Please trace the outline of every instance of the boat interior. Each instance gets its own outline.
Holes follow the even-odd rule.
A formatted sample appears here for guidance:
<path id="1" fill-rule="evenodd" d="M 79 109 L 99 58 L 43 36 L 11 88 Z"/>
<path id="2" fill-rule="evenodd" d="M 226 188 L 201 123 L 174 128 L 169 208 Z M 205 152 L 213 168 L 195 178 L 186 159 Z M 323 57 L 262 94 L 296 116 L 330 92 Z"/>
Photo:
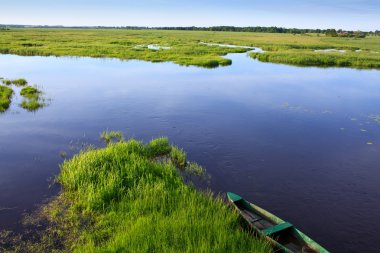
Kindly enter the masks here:
<path id="1" fill-rule="evenodd" d="M 241 200 L 234 202 L 239 209 L 244 219 L 248 221 L 249 224 L 257 229 L 266 236 L 268 236 L 292 252 L 309 253 L 317 252 L 310 248 L 301 237 L 298 232 L 290 223 L 286 222 L 278 224 L 269 218 L 258 212 L 247 202 L 243 198 Z"/>

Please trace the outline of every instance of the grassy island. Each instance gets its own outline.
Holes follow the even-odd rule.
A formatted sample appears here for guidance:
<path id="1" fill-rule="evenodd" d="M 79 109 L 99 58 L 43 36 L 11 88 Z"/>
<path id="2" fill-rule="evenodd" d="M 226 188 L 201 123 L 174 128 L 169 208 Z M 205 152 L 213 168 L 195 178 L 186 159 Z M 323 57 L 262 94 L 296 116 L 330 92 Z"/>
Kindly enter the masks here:
<path id="1" fill-rule="evenodd" d="M 20 90 L 20 95 L 24 97 L 24 99 L 20 105 L 23 109 L 25 109 L 29 111 L 35 111 L 45 106 L 44 99 L 40 97 L 42 92 L 36 87 L 28 86 L 26 86 Z"/>
<path id="2" fill-rule="evenodd" d="M 14 80 L 6 79 L 1 78 L 3 85 L 0 85 L 0 114 L 8 110 L 12 101 L 11 100 L 12 96 L 15 92 L 10 86 L 22 87 L 20 93 L 20 95 L 25 99 L 18 105 L 22 108 L 30 112 L 33 112 L 47 105 L 45 102 L 45 98 L 42 97 L 42 91 L 40 91 L 38 87 L 29 86 L 27 81 L 23 78 L 15 79 Z"/>
<path id="3" fill-rule="evenodd" d="M 206 45 L 201 42 L 211 43 L 228 44 L 259 47 L 267 51 L 262 54 L 255 54 L 251 56 L 261 61 L 306 66 L 342 66 L 346 67 L 380 69 L 380 36 L 368 36 L 364 38 L 338 37 L 331 37 L 319 34 L 299 34 L 236 32 L 190 31 L 160 30 L 95 29 L 45 28 L 13 28 L 0 31 L 0 54 L 14 54 L 28 56 L 75 56 L 108 57 L 128 60 L 135 59 L 156 62 L 170 61 L 182 65 L 191 65 L 212 68 L 231 64 L 231 60 L 221 57 L 229 53 L 249 51 L 247 48 L 232 48 Z M 332 49 L 332 51 L 318 52 L 314 50 Z"/>
<path id="4" fill-rule="evenodd" d="M 9 107 L 11 102 L 11 98 L 13 94 L 13 90 L 12 89 L 5 86 L 0 85 L 0 112 L 5 112 Z"/>
<path id="5" fill-rule="evenodd" d="M 199 174 L 203 171 L 200 166 L 186 161 L 185 151 L 170 145 L 167 138 L 155 139 L 146 144 L 133 139 L 125 141 L 116 133 L 107 134 L 103 133 L 101 138 L 110 140 L 105 148 L 84 151 L 63 163 L 57 180 L 63 187 L 62 193 L 42 209 L 47 221 L 47 231 L 45 235 L 26 244 L 19 243 L 16 250 L 21 251 L 28 249 L 43 252 L 56 250 L 56 252 L 205 252 L 271 252 L 271 249 L 266 242 L 257 239 L 240 228 L 237 214 L 219 197 L 215 197 L 210 193 L 197 191 L 193 186 L 184 183 L 182 173 Z"/>

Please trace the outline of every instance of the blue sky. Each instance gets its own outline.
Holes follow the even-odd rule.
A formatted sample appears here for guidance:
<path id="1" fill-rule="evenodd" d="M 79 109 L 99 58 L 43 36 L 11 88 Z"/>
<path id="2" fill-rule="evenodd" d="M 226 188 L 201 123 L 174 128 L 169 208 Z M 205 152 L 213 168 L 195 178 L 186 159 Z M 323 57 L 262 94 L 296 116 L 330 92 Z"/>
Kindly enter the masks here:
<path id="1" fill-rule="evenodd" d="M 127 0 L 67 0 L 63 1 L 43 0 L 1 0 L 1 7 L 0 24 L 71 25 L 142 26 L 208 26 L 223 25 L 246 26 L 272 26 L 306 28 L 338 28 L 354 30 L 380 30 L 380 0 L 292 0 L 288 1 L 274 0 L 266 0 L 262 1 L 252 0 L 192 0 L 188 1 L 178 0 L 137 0 L 133 1 Z"/>

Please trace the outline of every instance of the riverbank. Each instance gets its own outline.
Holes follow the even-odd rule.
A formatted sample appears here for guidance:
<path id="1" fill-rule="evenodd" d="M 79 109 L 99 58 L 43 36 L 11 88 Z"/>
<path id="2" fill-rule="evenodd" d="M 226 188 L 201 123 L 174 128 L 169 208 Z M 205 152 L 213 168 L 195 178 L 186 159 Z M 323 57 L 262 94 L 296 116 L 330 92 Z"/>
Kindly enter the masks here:
<path id="1" fill-rule="evenodd" d="M 264 53 L 254 53 L 250 54 L 251 57 L 260 61 L 264 62 L 268 62 L 284 64 L 308 67 L 306 66 L 329 67 L 348 67 L 362 69 L 380 69 L 379 54 L 370 51 L 362 53 L 362 52 L 349 51 L 345 52 L 333 52 L 335 51 L 327 52 L 322 52 L 307 50 L 296 50 L 292 50 L 276 51 L 272 51 Z"/>
<path id="2" fill-rule="evenodd" d="M 220 197 L 215 197 L 210 193 L 200 192 L 190 185 L 185 184 L 179 171 L 193 176 L 202 174 L 203 170 L 199 165 L 187 162 L 185 151 L 170 145 L 167 138 L 155 139 L 146 144 L 132 139 L 125 142 L 119 135 L 112 133 L 104 135 L 109 142 L 106 148 L 98 149 L 90 148 L 61 164 L 61 171 L 57 179 L 63 188 L 61 194 L 43 207 L 36 218 L 26 219 L 29 225 L 43 224 L 44 228 L 37 237 L 33 235 L 32 240 L 18 242 L 11 250 L 17 252 L 43 252 L 56 250 L 56 252 L 180 252 L 271 252 L 268 244 L 255 238 L 240 228 L 237 214 L 228 207 Z"/>
<path id="3" fill-rule="evenodd" d="M 369 36 L 365 38 L 338 38 L 312 34 L 293 35 L 289 34 L 254 33 L 236 32 L 180 31 L 152 30 L 99 29 L 71 29 L 15 28 L 0 31 L 0 54 L 14 54 L 26 56 L 81 56 L 117 58 L 127 60 L 135 59 L 153 62 L 171 62 L 187 66 L 191 65 L 209 68 L 231 65 L 231 60 L 222 57 L 229 53 L 247 52 L 250 48 L 237 48 L 213 46 L 208 46 L 203 43 L 230 44 L 251 47 L 259 47 L 268 52 L 259 55 L 255 54 L 254 57 L 261 61 L 307 66 L 341 66 L 346 67 L 380 69 L 380 36 Z M 313 52 L 322 49 L 347 50 L 347 53 L 325 52 Z"/>

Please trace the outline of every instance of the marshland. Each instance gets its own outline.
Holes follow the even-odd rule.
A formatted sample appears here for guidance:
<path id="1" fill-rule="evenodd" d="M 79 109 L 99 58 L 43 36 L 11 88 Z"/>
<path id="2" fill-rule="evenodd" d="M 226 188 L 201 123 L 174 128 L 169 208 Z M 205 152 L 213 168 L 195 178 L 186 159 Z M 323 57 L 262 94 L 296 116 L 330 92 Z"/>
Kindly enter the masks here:
<path id="1" fill-rule="evenodd" d="M 13 29 L 0 30 L 0 76 L 4 77 L 0 89 L 0 235 L 0 250 L 15 252 L 35 251 L 116 252 L 267 252 L 271 250 L 268 244 L 243 229 L 236 213 L 225 204 L 224 195 L 227 191 L 236 192 L 292 223 L 331 251 L 342 252 L 356 251 L 375 252 L 378 230 L 372 223 L 380 222 L 378 178 L 380 127 L 379 123 L 380 93 L 379 81 L 380 37 L 347 38 L 310 34 L 291 34 L 232 32 L 103 29 Z M 315 52 L 321 49 L 345 50 L 345 52 Z M 44 105 L 35 110 L 35 102 L 40 102 Z M 250 47 L 260 48 L 264 52 L 257 53 Z M 45 98 L 52 98 L 47 107 Z M 242 47 L 226 47 L 221 44 Z"/>
<path id="2" fill-rule="evenodd" d="M 261 61 L 306 66 L 340 66 L 358 68 L 380 69 L 380 36 L 370 35 L 363 38 L 347 37 L 333 37 L 322 34 L 260 33 L 196 31 L 150 30 L 100 29 L 42 29 L 24 29 L 20 28 L 0 31 L 1 38 L 0 53 L 7 54 L 14 54 L 28 56 L 36 55 L 43 56 L 83 56 L 117 58 L 127 60 L 135 59 L 156 62 L 170 61 L 182 65 L 191 65 L 212 68 L 231 64 L 231 60 L 221 57 L 228 53 L 245 52 L 250 48 L 212 47 L 207 47 L 202 43 L 230 44 L 234 45 L 259 47 L 266 51 L 264 54 L 253 53 L 251 56 Z M 320 53 L 314 51 L 320 49 L 326 49 L 347 50 L 344 54 L 333 52 Z"/>

